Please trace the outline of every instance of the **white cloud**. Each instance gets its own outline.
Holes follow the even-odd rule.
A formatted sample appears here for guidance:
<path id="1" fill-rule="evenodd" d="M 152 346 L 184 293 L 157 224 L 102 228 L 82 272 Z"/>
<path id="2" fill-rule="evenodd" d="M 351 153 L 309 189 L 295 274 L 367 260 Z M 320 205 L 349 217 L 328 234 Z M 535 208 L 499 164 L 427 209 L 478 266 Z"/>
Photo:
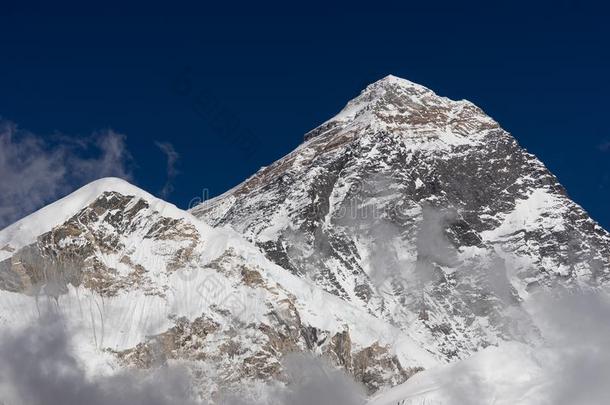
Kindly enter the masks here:
<path id="1" fill-rule="evenodd" d="M 12 333 L 4 331 L 0 337 L 0 390 L 2 394 L 0 403 L 7 405 L 52 405 L 75 404 L 102 405 L 168 405 L 172 404 L 195 405 L 201 403 L 193 400 L 192 385 L 186 369 L 175 367 L 164 367 L 151 371 L 125 370 L 113 375 L 88 378 L 85 370 L 79 360 L 72 351 L 72 342 L 61 318 L 51 315 L 46 315 L 41 318 L 39 323 L 31 325 L 22 330 Z"/>
<path id="2" fill-rule="evenodd" d="M 356 382 L 343 371 L 329 364 L 322 358 L 310 354 L 294 353 L 283 357 L 282 364 L 284 369 L 281 379 L 287 381 L 286 385 L 269 385 L 265 387 L 263 395 L 264 399 L 258 401 L 240 396 L 230 395 L 221 398 L 219 405 L 333 405 L 362 405 L 366 403 L 365 388 Z"/>
<path id="3" fill-rule="evenodd" d="M 129 165 L 132 159 L 125 145 L 125 136 L 110 130 L 98 132 L 86 137 L 78 139 L 59 135 L 41 136 L 19 129 L 15 124 L 5 121 L 0 123 L 0 229 L 10 224 L 24 216 L 89 182 L 99 178 L 113 176 L 131 180 Z"/>

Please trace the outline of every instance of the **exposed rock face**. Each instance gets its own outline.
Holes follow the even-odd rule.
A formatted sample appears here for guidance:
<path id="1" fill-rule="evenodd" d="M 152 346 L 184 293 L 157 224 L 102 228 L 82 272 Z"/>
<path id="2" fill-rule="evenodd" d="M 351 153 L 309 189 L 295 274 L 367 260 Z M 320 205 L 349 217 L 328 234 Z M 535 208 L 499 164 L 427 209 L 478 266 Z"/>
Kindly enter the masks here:
<path id="1" fill-rule="evenodd" d="M 195 319 L 192 322 L 185 318 L 175 319 L 176 325 L 167 331 L 148 339 L 146 342 L 139 343 L 135 348 L 122 351 L 116 354 L 127 364 L 142 368 L 148 368 L 166 363 L 168 359 L 186 359 L 203 360 L 207 357 L 205 349 L 207 336 L 218 329 L 219 325 L 212 320 L 203 316 Z"/>
<path id="2" fill-rule="evenodd" d="M 448 359 L 463 357 L 496 341 L 524 336 L 521 329 L 516 333 L 505 313 L 517 311 L 529 288 L 557 283 L 597 286 L 607 282 L 610 274 L 610 236 L 567 196 L 563 188 L 541 162 L 521 148 L 509 133 L 470 102 L 448 100 L 421 86 L 390 76 L 369 86 L 340 113 L 305 136 L 306 142 L 292 153 L 260 171 L 229 192 L 192 209 L 193 214 L 216 226 L 230 225 L 263 249 L 269 259 L 295 274 L 309 278 L 322 288 L 416 335 L 426 347 Z"/>
<path id="3" fill-rule="evenodd" d="M 164 364 L 171 359 L 199 363 L 198 366 L 221 374 L 222 378 L 214 382 L 219 387 L 211 391 L 211 396 L 215 396 L 220 388 L 237 390 L 246 381 L 256 380 L 265 381 L 279 380 L 283 379 L 281 361 L 284 356 L 295 353 L 310 352 L 324 357 L 329 363 L 341 368 L 367 387 L 370 394 L 384 387 L 399 385 L 423 367 L 404 368 L 387 346 L 381 346 L 376 342 L 370 346 L 360 349 L 352 346 L 349 328 L 335 334 L 303 324 L 295 305 L 288 299 L 284 299 L 267 314 L 268 318 L 266 322 L 243 324 L 231 322 L 226 313 L 215 308 L 211 317 L 203 316 L 190 321 L 186 318 L 174 319 L 175 326 L 160 334 L 150 337 L 135 347 L 115 353 L 125 365 L 148 368 Z"/>

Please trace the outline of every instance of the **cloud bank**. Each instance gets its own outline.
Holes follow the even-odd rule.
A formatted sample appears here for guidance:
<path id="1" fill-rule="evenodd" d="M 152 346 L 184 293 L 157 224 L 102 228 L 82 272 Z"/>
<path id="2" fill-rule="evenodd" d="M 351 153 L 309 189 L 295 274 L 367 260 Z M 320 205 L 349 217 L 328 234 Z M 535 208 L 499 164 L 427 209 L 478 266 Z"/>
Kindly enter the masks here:
<path id="1" fill-rule="evenodd" d="M 123 369 L 115 374 L 88 376 L 85 367 L 75 352 L 71 336 L 73 331 L 66 328 L 67 322 L 59 315 L 50 312 L 42 315 L 39 322 L 15 331 L 2 331 L 0 335 L 0 405 L 55 405 L 76 404 L 99 405 L 210 405 L 199 398 L 196 384 L 187 368 L 173 364 L 147 370 Z M 284 371 L 283 380 L 287 381 L 288 385 L 272 384 L 263 387 L 261 399 L 256 401 L 243 394 L 222 394 L 213 404 L 224 405 L 359 405 L 366 403 L 365 390 L 342 371 L 311 355 L 295 354 L 286 356 L 283 361 Z"/>
<path id="2" fill-rule="evenodd" d="M 158 369 L 151 373 L 124 371 L 111 376 L 101 376 L 94 379 L 88 378 L 82 365 L 73 353 L 70 340 L 61 318 L 51 315 L 44 315 L 38 324 L 32 325 L 20 331 L 11 333 L 4 332 L 0 341 L 0 391 L 2 395 L 0 401 L 4 405 L 57 405 L 76 404 L 99 405 L 168 405 L 172 404 L 193 405 L 199 404 L 192 399 L 191 384 L 185 369 L 173 367 L 166 367 Z"/>

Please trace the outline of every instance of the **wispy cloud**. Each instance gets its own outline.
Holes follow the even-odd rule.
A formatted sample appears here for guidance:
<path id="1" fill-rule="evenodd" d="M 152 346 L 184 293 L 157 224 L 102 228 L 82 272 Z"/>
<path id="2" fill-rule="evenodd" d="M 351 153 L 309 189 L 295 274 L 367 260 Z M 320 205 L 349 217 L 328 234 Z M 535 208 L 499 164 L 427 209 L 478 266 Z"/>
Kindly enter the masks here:
<path id="1" fill-rule="evenodd" d="M 180 156 L 177 152 L 172 144 L 168 142 L 155 141 L 155 145 L 165 154 L 167 161 L 166 177 L 166 181 L 160 193 L 163 198 L 165 198 L 174 190 L 173 183 L 175 178 L 179 172 L 176 167 L 176 164 Z"/>
<path id="2" fill-rule="evenodd" d="M 0 229 L 54 200 L 93 180 L 104 177 L 113 176 L 131 180 L 130 163 L 132 159 L 125 144 L 125 136 L 110 130 L 98 132 L 86 137 L 76 138 L 59 135 L 43 136 L 22 130 L 12 122 L 0 121 Z"/>

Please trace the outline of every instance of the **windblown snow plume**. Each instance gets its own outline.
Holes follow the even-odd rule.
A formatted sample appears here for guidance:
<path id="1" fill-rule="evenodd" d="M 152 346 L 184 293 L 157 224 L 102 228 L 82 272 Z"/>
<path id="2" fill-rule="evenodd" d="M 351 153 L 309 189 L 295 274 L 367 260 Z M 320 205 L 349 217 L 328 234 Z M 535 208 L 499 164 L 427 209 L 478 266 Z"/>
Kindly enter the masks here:
<path id="1" fill-rule="evenodd" d="M 166 181 L 160 193 L 161 197 L 165 198 L 174 190 L 173 182 L 178 173 L 176 166 L 177 162 L 180 157 L 179 153 L 175 150 L 174 146 L 169 142 L 165 142 L 155 141 L 155 145 L 162 151 L 165 156 L 167 160 L 166 167 Z"/>

